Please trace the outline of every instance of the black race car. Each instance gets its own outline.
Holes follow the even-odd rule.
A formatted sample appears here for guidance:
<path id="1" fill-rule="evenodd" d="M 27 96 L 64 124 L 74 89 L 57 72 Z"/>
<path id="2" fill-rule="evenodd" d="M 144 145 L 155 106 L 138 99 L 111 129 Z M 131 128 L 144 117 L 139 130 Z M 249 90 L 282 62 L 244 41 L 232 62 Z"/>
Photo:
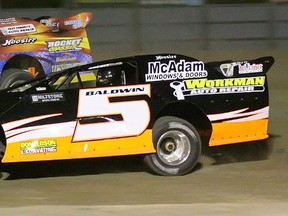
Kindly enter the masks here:
<path id="1" fill-rule="evenodd" d="M 11 87 L 0 92 L 0 120 L 1 124 L 0 133 L 1 142 L 0 147 L 2 163 L 100 157 L 126 155 L 145 154 L 145 162 L 151 170 L 160 175 L 184 175 L 191 171 L 198 161 L 202 148 L 208 146 L 214 146 L 266 139 L 267 133 L 269 111 L 267 78 L 266 73 L 274 62 L 273 57 L 263 57 L 255 60 L 235 61 L 225 61 L 205 63 L 191 57 L 175 54 L 159 54 L 128 57 L 98 62 L 76 67 L 52 74 Z"/>

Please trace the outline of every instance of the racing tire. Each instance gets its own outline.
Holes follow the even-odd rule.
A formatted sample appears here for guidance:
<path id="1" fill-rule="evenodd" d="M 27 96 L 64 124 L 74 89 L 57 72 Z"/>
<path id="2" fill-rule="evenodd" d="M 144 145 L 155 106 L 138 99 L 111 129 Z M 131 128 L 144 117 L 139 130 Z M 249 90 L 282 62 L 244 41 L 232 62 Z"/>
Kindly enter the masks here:
<path id="1" fill-rule="evenodd" d="M 0 163 L 2 158 L 3 158 L 6 148 L 6 147 L 0 140 Z"/>
<path id="2" fill-rule="evenodd" d="M 4 155 L 5 151 L 6 148 L 4 144 L 0 141 L 0 168 L 1 170 L 1 161 Z M 9 179 L 7 178 L 11 175 L 9 173 L 5 172 L 3 172 L 0 170 L 0 180 L 4 180 Z"/>
<path id="3" fill-rule="evenodd" d="M 10 173 L 4 172 L 0 172 L 0 180 L 6 180 L 10 177 Z"/>
<path id="4" fill-rule="evenodd" d="M 1 78 L 0 85 L 0 89 L 3 89 L 11 87 L 22 83 L 30 80 L 36 77 L 33 76 L 33 75 L 28 72 L 24 71 L 20 69 L 8 69 L 3 72 L 4 75 Z"/>
<path id="5" fill-rule="evenodd" d="M 152 133 L 154 146 L 156 150 L 156 154 L 149 154 L 144 157 L 144 162 L 152 172 L 159 175 L 168 176 L 178 176 L 188 174 L 196 165 L 199 159 L 201 152 L 201 140 L 198 132 L 195 127 L 188 122 L 182 119 L 175 117 L 169 116 L 158 118 L 154 125 Z"/>

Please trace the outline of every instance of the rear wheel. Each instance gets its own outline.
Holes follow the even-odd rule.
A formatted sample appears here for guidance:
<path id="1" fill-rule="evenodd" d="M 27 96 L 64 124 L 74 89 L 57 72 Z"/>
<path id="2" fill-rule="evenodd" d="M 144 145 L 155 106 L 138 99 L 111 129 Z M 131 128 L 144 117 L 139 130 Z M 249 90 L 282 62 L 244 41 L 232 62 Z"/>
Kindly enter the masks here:
<path id="1" fill-rule="evenodd" d="M 0 85 L 0 89 L 3 89 L 15 86 L 16 85 L 17 85 L 30 80 L 36 77 L 33 76 L 33 75 L 28 72 L 24 71 L 20 69 L 8 69 L 3 72 L 4 75 L 1 78 Z"/>
<path id="2" fill-rule="evenodd" d="M 5 180 L 9 178 L 10 177 L 10 173 L 6 172 L 0 172 L 0 180 Z"/>
<path id="3" fill-rule="evenodd" d="M 153 127 L 153 142 L 156 150 L 155 154 L 146 155 L 144 161 L 149 168 L 155 173 L 161 175 L 184 175 L 190 172 L 194 168 L 198 161 L 200 156 L 201 150 L 201 140 L 199 135 L 196 129 L 188 122 L 182 119 L 170 116 L 159 118 L 155 123 Z"/>
<path id="4" fill-rule="evenodd" d="M 2 172 L 1 170 L 2 166 L 1 165 L 1 161 L 4 155 L 5 151 L 6 148 L 4 144 L 0 141 L 0 180 L 4 180 L 8 178 L 10 175 L 10 174 L 6 172 Z"/>
<path id="5" fill-rule="evenodd" d="M 6 149 L 6 146 L 2 143 L 4 142 L 0 141 L 0 162 L 3 157 Z"/>

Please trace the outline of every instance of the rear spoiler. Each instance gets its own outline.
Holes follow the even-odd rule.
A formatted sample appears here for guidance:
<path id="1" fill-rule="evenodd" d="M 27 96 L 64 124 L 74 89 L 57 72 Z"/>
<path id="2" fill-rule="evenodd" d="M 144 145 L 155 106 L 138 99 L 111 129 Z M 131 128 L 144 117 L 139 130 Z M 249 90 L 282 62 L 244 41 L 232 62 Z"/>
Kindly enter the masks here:
<path id="1" fill-rule="evenodd" d="M 263 57 L 252 60 L 235 61 L 229 60 L 225 61 L 211 62 L 206 63 L 206 66 L 212 68 L 217 71 L 221 73 L 225 76 L 228 77 L 245 75 L 258 73 L 265 74 L 267 73 L 274 63 L 275 61 L 273 57 L 271 56 L 265 56 L 267 57 Z"/>
<path id="2" fill-rule="evenodd" d="M 74 16 L 61 18 L 54 18 L 47 16 L 43 16 L 35 19 L 10 17 L 6 18 L 0 18 L 0 37 L 7 36 L 13 36 L 24 35 L 44 33 L 74 30 L 78 29 L 85 28 L 89 22 L 92 18 L 92 13 L 84 12 L 85 13 L 80 13 Z"/>

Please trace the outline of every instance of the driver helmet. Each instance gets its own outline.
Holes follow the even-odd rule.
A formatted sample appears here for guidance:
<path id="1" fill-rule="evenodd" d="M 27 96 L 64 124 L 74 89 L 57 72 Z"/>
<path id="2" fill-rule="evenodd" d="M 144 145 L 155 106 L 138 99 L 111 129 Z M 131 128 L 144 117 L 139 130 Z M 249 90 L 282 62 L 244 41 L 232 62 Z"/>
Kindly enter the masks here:
<path id="1" fill-rule="evenodd" d="M 96 76 L 96 86 L 99 87 L 112 86 L 125 84 L 124 81 L 124 71 L 122 71 L 116 68 L 102 68 L 104 69 L 99 69 Z"/>

